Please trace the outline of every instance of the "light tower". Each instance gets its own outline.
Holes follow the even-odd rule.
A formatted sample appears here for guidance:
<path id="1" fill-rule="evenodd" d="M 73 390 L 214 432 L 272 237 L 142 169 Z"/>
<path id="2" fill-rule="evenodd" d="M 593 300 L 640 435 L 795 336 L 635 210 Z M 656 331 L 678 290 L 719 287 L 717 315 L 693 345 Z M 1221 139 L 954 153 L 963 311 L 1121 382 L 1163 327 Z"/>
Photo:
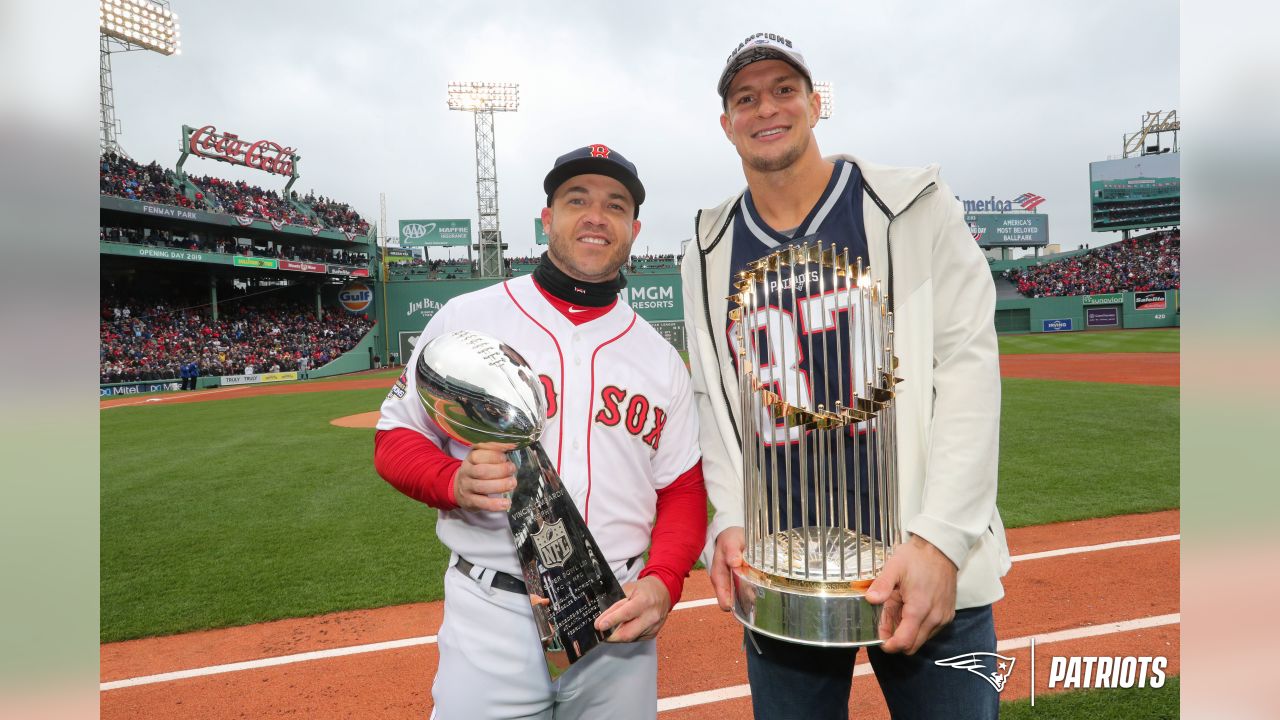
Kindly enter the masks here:
<path id="1" fill-rule="evenodd" d="M 832 116 L 834 108 L 834 91 L 831 81 L 813 81 L 813 90 L 821 96 L 820 119 L 826 119 Z"/>
<path id="2" fill-rule="evenodd" d="M 450 110 L 468 111 L 474 113 L 475 131 L 478 214 L 479 222 L 479 276 L 485 278 L 498 278 L 505 274 L 499 221 L 494 124 L 494 111 L 517 111 L 519 103 L 518 83 L 470 82 L 450 82 L 448 88 L 448 106 Z"/>
<path id="3" fill-rule="evenodd" d="M 180 42 L 177 15 L 170 10 L 168 0 L 100 0 L 100 142 L 102 152 L 124 153 L 116 139 L 120 131 L 115 115 L 110 55 L 114 52 L 127 52 L 137 50 L 148 50 L 165 55 L 180 54 Z"/>

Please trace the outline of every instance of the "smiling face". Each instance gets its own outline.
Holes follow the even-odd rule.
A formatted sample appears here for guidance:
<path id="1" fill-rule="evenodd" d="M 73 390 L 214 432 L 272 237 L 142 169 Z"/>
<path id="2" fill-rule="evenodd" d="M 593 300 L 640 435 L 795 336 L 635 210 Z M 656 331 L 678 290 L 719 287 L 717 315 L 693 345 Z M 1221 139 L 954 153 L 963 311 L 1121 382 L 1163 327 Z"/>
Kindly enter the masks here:
<path id="1" fill-rule="evenodd" d="M 558 269 L 571 277 L 584 282 L 604 282 L 616 277 L 619 269 L 627 260 L 635 237 L 640 229 L 640 222 L 635 219 L 635 205 L 629 192 L 619 181 L 603 175 L 585 174 L 567 179 L 554 193 L 552 205 L 542 211 L 543 228 L 548 237 L 548 256 Z"/>
<path id="2" fill-rule="evenodd" d="M 726 111 L 721 117 L 722 128 L 747 166 L 759 172 L 774 172 L 791 167 L 812 147 L 816 150 L 812 130 L 818 119 L 821 101 L 817 93 L 808 91 L 803 76 L 792 66 L 782 60 L 764 60 L 745 66 L 731 81 L 726 98 Z"/>

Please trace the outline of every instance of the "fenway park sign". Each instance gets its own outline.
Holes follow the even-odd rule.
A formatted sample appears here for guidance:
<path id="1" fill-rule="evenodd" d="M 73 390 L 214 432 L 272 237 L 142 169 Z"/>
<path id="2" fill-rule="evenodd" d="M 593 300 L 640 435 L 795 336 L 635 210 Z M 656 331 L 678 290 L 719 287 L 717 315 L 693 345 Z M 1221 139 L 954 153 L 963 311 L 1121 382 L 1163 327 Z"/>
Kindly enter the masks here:
<path id="1" fill-rule="evenodd" d="M 196 128 L 183 125 L 184 151 L 197 156 L 249 167 L 270 173 L 292 177 L 297 177 L 296 164 L 298 157 L 293 147 L 284 147 L 270 140 L 249 141 L 240 139 L 238 135 L 228 132 L 219 132 L 212 124 Z"/>

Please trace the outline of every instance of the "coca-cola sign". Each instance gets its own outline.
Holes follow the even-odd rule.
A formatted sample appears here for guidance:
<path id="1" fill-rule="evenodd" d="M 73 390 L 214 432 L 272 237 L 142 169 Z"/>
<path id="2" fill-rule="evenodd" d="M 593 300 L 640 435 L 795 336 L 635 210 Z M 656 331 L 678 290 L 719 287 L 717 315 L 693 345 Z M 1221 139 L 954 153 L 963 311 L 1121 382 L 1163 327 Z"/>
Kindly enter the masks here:
<path id="1" fill-rule="evenodd" d="M 229 132 L 219 133 L 213 124 L 195 129 L 184 125 L 187 149 L 191 153 L 201 157 L 227 162 L 286 176 L 295 176 L 296 153 L 294 148 L 286 147 L 269 140 L 248 141 L 240 139 L 238 135 Z"/>

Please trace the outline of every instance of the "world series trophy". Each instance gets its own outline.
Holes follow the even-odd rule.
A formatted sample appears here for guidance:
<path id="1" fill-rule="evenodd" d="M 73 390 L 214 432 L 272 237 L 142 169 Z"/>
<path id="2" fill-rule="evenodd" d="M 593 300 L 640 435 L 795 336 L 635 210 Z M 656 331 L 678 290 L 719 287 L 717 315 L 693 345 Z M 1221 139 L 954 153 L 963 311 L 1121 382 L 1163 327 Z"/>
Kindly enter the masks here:
<path id="1" fill-rule="evenodd" d="M 878 644 L 879 607 L 867 602 L 865 592 L 882 570 L 894 546 L 901 541 L 896 468 L 894 405 L 897 361 L 893 353 L 893 316 L 879 282 L 872 284 L 860 258 L 851 264 L 848 253 L 816 241 L 780 248 L 751 264 L 735 279 L 729 314 L 731 341 L 736 347 L 743 461 L 745 546 L 742 566 L 734 571 L 734 614 L 748 628 L 771 637 L 814 646 L 856 646 Z M 810 378 L 795 370 L 802 358 L 816 355 L 851 372 L 836 372 L 837 378 Z M 796 284 L 805 288 L 797 306 Z"/>
<path id="2" fill-rule="evenodd" d="M 417 393 L 427 413 L 449 436 L 462 443 L 494 442 L 515 444 L 517 448 L 506 453 L 516 467 L 516 488 L 512 491 L 508 519 L 550 675 L 553 681 L 611 633 L 595 631 L 594 621 L 607 609 L 626 596 L 540 443 L 547 407 L 541 384 L 524 359 L 511 347 L 484 333 L 462 330 L 436 337 L 423 348 L 415 367 Z"/>

